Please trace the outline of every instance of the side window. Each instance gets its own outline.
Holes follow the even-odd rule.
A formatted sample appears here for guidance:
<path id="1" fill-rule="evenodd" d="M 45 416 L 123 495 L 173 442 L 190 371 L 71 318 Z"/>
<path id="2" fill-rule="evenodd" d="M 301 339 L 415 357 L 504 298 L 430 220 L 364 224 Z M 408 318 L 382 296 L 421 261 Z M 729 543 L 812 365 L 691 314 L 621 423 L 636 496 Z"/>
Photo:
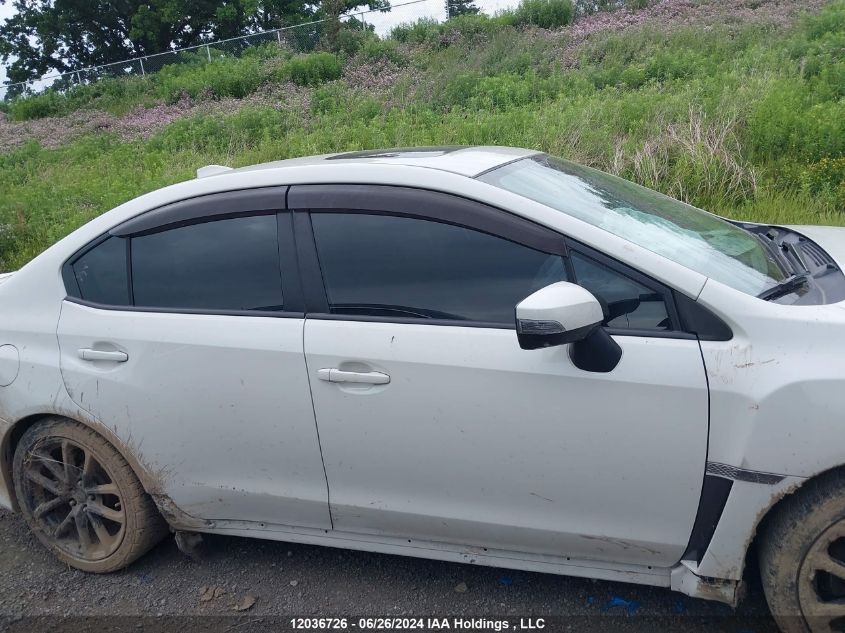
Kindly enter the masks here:
<path id="1" fill-rule="evenodd" d="M 131 238 L 132 285 L 135 305 L 147 307 L 180 308 L 218 310 L 281 310 L 283 305 L 278 247 L 277 220 L 275 214 L 239 217 L 189 225 Z"/>
<path id="2" fill-rule="evenodd" d="M 671 324 L 662 294 L 580 253 L 573 251 L 571 256 L 576 282 L 594 294 L 604 304 L 605 312 L 608 316 L 605 324 L 610 327 L 649 330 L 670 330 Z"/>
<path id="3" fill-rule="evenodd" d="M 515 305 L 530 294 L 548 284 L 567 279 L 562 258 L 475 230 L 433 221 L 404 217 L 358 213 L 312 213 L 312 225 L 331 312 L 337 314 L 440 319 L 513 325 Z"/>
<path id="4" fill-rule="evenodd" d="M 109 237 L 77 259 L 72 266 L 73 274 L 77 282 L 82 299 L 96 303 L 112 305 L 129 305 L 130 301 L 127 262 L 127 246 L 125 238 Z"/>

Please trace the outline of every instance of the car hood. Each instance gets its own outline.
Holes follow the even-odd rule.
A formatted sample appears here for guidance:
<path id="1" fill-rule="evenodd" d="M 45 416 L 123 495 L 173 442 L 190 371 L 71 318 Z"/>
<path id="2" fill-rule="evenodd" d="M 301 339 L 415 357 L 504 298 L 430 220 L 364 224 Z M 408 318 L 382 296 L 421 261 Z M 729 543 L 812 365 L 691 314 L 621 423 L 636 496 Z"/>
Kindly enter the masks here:
<path id="1" fill-rule="evenodd" d="M 795 225 L 785 227 L 806 237 L 815 242 L 831 256 L 841 269 L 845 270 L 845 227 L 837 227 L 810 225 Z"/>
<path id="2" fill-rule="evenodd" d="M 0 284 L 1 284 L 8 280 L 14 273 L 15 272 L 10 272 L 8 273 L 0 273 Z"/>

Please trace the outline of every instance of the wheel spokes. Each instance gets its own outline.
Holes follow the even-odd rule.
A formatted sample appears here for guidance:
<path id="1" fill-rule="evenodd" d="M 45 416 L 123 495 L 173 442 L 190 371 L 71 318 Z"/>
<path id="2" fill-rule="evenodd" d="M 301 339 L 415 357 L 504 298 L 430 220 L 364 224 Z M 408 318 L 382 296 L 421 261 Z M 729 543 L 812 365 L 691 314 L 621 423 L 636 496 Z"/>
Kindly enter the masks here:
<path id="1" fill-rule="evenodd" d="M 25 472 L 26 478 L 55 496 L 61 496 L 61 486 L 59 482 L 51 480 L 44 475 L 29 467 Z"/>
<path id="2" fill-rule="evenodd" d="M 51 500 L 45 501 L 38 505 L 33 511 L 33 517 L 39 518 L 51 511 L 67 503 L 65 499 L 61 497 L 57 497 Z"/>
<path id="3" fill-rule="evenodd" d="M 95 514 L 89 514 L 88 519 L 99 541 L 102 545 L 107 546 L 114 542 L 116 537 L 109 533 L 100 517 Z"/>
<path id="4" fill-rule="evenodd" d="M 68 529 L 74 521 L 74 514 L 72 510 L 68 512 L 68 513 L 64 520 L 56 527 L 53 533 L 53 538 L 60 538 Z"/>
<path id="5" fill-rule="evenodd" d="M 69 440 L 62 440 L 61 447 L 62 461 L 64 465 L 65 476 L 65 480 L 69 482 L 75 481 L 76 477 L 76 473 L 72 472 L 73 466 L 71 451 L 71 446 Z"/>
<path id="6" fill-rule="evenodd" d="M 82 470 L 81 474 L 83 481 L 87 481 L 91 477 L 93 473 L 94 463 L 95 463 L 89 451 L 84 451 L 84 457 Z"/>
<path id="7" fill-rule="evenodd" d="M 845 521 L 838 521 L 827 528 L 819 537 L 805 556 L 799 575 L 798 597 L 807 625 L 814 631 L 831 631 L 845 621 L 845 561 L 843 557 L 845 542 Z"/>
<path id="8" fill-rule="evenodd" d="M 92 547 L 91 537 L 88 528 L 88 515 L 83 511 L 77 511 L 74 515 L 74 519 L 78 540 L 83 553 L 87 553 Z"/>
<path id="9" fill-rule="evenodd" d="M 32 453 L 32 457 L 35 462 L 44 466 L 48 469 L 55 479 L 61 482 L 67 482 L 64 464 L 47 455 L 36 453 Z"/>
<path id="10" fill-rule="evenodd" d="M 123 524 L 124 522 L 124 514 L 122 510 L 116 510 L 109 508 L 97 501 L 92 501 L 87 503 L 87 510 L 91 513 L 109 520 L 116 523 Z"/>
<path id="11" fill-rule="evenodd" d="M 52 540 L 54 546 L 76 557 L 88 560 L 98 560 L 111 554 L 120 544 L 124 535 L 126 519 L 119 488 L 109 473 L 88 448 L 64 437 L 47 438 L 30 451 L 24 467 L 24 475 L 28 488 L 24 503 L 44 534 Z"/>
<path id="12" fill-rule="evenodd" d="M 828 554 L 826 555 L 819 555 L 814 561 L 814 566 L 818 571 L 823 571 L 845 581 L 845 564 Z"/>
<path id="13" fill-rule="evenodd" d="M 106 484 L 101 484 L 90 486 L 85 488 L 86 493 L 96 495 L 113 495 L 118 496 L 119 492 L 117 486 L 113 483 L 108 483 Z"/>

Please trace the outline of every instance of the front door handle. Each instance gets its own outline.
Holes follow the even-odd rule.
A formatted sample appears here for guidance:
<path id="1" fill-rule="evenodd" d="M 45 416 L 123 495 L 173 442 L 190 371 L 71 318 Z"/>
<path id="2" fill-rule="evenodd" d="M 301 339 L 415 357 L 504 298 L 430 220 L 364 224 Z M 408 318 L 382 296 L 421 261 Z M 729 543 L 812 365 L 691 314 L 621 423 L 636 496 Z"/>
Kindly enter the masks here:
<path id="1" fill-rule="evenodd" d="M 128 361 L 128 354 L 121 351 L 107 351 L 84 348 L 77 351 L 80 359 L 88 361 L 101 361 L 124 362 Z"/>
<path id="2" fill-rule="evenodd" d="M 361 372 L 345 371 L 335 368 L 318 369 L 318 377 L 322 380 L 337 383 L 387 384 L 390 382 L 390 376 L 384 373 L 375 371 L 369 372 Z"/>

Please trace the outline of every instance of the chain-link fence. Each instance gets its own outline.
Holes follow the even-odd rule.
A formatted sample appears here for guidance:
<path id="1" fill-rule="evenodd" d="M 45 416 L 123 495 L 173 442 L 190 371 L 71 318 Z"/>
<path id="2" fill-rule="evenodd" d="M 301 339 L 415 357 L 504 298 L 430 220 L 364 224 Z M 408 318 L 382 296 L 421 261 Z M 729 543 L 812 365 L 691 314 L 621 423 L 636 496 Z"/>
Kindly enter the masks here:
<path id="1" fill-rule="evenodd" d="M 309 22 L 199 45 L 98 66 L 77 69 L 69 72 L 49 74 L 32 81 L 0 85 L 0 100 L 20 94 L 36 94 L 49 88 L 65 90 L 75 85 L 91 83 L 106 77 L 120 77 L 153 73 L 170 64 L 207 62 L 220 57 L 239 56 L 246 50 L 258 45 L 275 44 L 298 53 L 313 51 L 318 45 L 322 35 L 328 24 L 329 20 L 317 20 Z M 358 27 L 372 28 L 380 36 L 386 36 L 393 27 L 425 18 L 438 21 L 446 20 L 450 12 L 450 0 L 408 0 L 391 5 L 389 10 L 364 10 L 343 15 L 340 21 L 357 23 Z M 515 0 L 475 0 L 474 4 L 482 13 L 492 14 L 515 5 Z"/>

